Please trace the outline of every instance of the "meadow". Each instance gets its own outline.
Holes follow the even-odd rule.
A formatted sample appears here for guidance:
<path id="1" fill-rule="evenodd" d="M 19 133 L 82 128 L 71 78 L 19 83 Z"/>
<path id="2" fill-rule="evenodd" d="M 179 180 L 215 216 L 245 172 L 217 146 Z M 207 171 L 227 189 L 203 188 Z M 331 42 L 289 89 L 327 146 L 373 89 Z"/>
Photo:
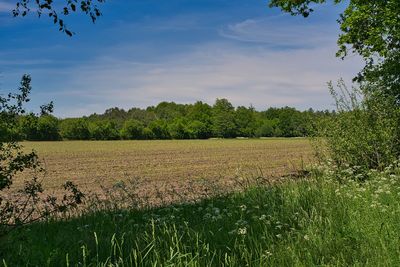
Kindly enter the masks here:
<path id="1" fill-rule="evenodd" d="M 249 173 L 254 176 L 280 177 L 292 172 L 310 162 L 312 158 L 312 149 L 309 141 L 303 138 L 269 138 L 267 139 L 221 139 L 199 140 L 167 140 L 135 141 L 73 141 L 51 142 L 24 142 L 25 151 L 36 150 L 46 170 L 43 183 L 47 189 L 56 190 L 67 180 L 75 182 L 84 191 L 96 192 L 100 190 L 100 186 L 108 188 L 121 181 L 140 180 L 143 191 L 153 191 L 157 188 L 161 190 L 169 186 L 179 187 L 187 185 L 189 181 L 195 182 L 206 181 L 218 182 L 220 185 L 229 183 L 231 179 L 242 173 Z M 20 176 L 16 181 L 15 186 L 21 185 L 24 176 Z"/>

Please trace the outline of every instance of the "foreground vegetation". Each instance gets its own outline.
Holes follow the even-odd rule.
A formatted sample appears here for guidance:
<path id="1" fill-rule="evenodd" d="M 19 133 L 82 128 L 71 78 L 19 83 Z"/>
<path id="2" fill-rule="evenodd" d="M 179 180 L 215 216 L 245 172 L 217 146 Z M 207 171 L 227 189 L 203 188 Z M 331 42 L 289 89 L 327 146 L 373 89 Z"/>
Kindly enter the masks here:
<path id="1" fill-rule="evenodd" d="M 349 178 L 354 178 L 355 168 L 332 173 L 331 168 L 316 168 L 308 179 L 297 181 L 289 181 L 278 185 L 267 187 L 260 186 L 247 188 L 244 192 L 221 196 L 196 203 L 184 203 L 177 205 L 139 211 L 131 210 L 93 211 L 78 218 L 62 221 L 49 221 L 30 225 L 13 232 L 1 242 L 1 255 L 4 266 L 219 266 L 303 266 L 322 265 L 345 266 L 353 265 L 382 266 L 395 266 L 400 264 L 399 236 L 400 202 L 400 164 L 396 163 L 381 172 L 371 170 L 367 175 L 368 182 L 362 184 Z"/>

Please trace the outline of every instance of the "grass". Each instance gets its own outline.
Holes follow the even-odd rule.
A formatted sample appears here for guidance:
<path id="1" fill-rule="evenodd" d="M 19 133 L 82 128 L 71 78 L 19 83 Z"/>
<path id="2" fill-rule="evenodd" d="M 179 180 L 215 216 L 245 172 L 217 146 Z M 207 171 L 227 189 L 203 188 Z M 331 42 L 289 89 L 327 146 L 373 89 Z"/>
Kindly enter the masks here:
<path id="1" fill-rule="evenodd" d="M 308 162 L 312 154 L 312 149 L 308 140 L 299 138 L 293 139 L 283 139 L 273 138 L 269 139 L 229 140 L 190 140 L 140 141 L 74 141 L 52 142 L 23 142 L 27 150 L 36 149 L 48 171 L 44 183 L 47 188 L 56 189 L 67 180 L 71 180 L 85 190 L 96 191 L 100 183 L 107 187 L 118 181 L 138 177 L 145 179 L 148 187 L 154 188 L 164 183 L 175 184 L 179 183 L 184 184 L 189 180 L 195 180 L 202 178 L 221 181 L 229 179 L 235 175 L 238 169 L 263 172 L 264 176 L 270 175 L 281 176 L 292 170 L 294 166 L 298 167 L 303 161 Z M 16 185 L 21 185 L 24 177 L 17 178 Z"/>
<path id="2" fill-rule="evenodd" d="M 369 171 L 367 182 L 360 184 L 348 178 L 355 177 L 352 169 L 337 173 L 324 169 L 314 171 L 313 176 L 305 180 L 287 182 L 268 187 L 252 187 L 240 193 L 233 193 L 226 196 L 203 200 L 194 204 L 184 203 L 177 205 L 139 211 L 129 210 L 117 210 L 105 212 L 96 212 L 66 221 L 52 221 L 33 224 L 14 232 L 1 242 L 0 258 L 6 266 L 317 266 L 400 266 L 400 256 L 400 164 L 395 164 L 381 173 Z M 337 177 L 346 182 L 339 183 Z"/>

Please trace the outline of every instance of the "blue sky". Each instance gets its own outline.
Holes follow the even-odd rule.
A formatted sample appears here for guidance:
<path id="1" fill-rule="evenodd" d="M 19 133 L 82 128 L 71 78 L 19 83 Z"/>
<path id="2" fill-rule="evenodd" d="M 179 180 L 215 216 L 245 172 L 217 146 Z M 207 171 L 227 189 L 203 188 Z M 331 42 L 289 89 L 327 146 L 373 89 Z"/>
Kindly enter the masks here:
<path id="1" fill-rule="evenodd" d="M 255 0 L 110 0 L 102 6 L 103 16 L 93 25 L 86 16 L 72 15 L 66 19 L 67 26 L 76 33 L 72 38 L 58 32 L 56 27 L 45 17 L 38 19 L 33 15 L 26 18 L 11 18 L 12 0 L 0 0 L 0 94 L 16 89 L 23 73 L 31 73 L 33 89 L 31 108 L 51 100 L 55 101 L 55 115 L 61 117 L 88 115 L 95 112 L 101 113 L 107 108 L 116 106 L 124 108 L 150 106 L 162 101 L 174 101 L 180 103 L 189 103 L 199 100 L 212 104 L 216 98 L 227 98 L 235 105 L 252 105 L 260 110 L 272 106 L 291 106 L 301 109 L 312 107 L 316 109 L 332 109 L 333 105 L 325 83 L 342 77 L 348 82 L 361 67 L 360 59 L 352 57 L 343 61 L 335 58 L 337 36 L 339 32 L 336 20 L 343 7 L 328 4 L 318 7 L 313 15 L 307 19 L 283 14 L 277 9 L 269 9 L 267 1 Z"/>

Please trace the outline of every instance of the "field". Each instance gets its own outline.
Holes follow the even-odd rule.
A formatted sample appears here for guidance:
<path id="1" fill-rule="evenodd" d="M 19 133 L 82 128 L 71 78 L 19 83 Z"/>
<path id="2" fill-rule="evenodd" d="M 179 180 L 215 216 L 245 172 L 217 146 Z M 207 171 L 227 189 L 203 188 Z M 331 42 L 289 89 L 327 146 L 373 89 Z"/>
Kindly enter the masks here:
<path id="1" fill-rule="evenodd" d="M 259 175 L 276 177 L 289 173 L 311 159 L 312 149 L 308 140 L 295 138 L 296 139 L 284 139 L 206 140 L 176 140 L 154 141 L 75 141 L 53 142 L 25 142 L 24 146 L 29 150 L 33 149 L 37 151 L 47 171 L 44 181 L 46 187 L 52 189 L 59 188 L 62 183 L 67 180 L 73 181 L 85 190 L 97 190 L 100 184 L 107 188 L 119 181 L 125 181 L 129 179 L 143 179 L 147 187 L 162 186 L 166 184 L 184 184 L 189 180 L 196 180 L 203 179 L 217 181 L 226 181 L 236 176 L 240 173 L 255 172 Z M 17 184 L 21 183 L 23 177 L 19 177 Z"/>

